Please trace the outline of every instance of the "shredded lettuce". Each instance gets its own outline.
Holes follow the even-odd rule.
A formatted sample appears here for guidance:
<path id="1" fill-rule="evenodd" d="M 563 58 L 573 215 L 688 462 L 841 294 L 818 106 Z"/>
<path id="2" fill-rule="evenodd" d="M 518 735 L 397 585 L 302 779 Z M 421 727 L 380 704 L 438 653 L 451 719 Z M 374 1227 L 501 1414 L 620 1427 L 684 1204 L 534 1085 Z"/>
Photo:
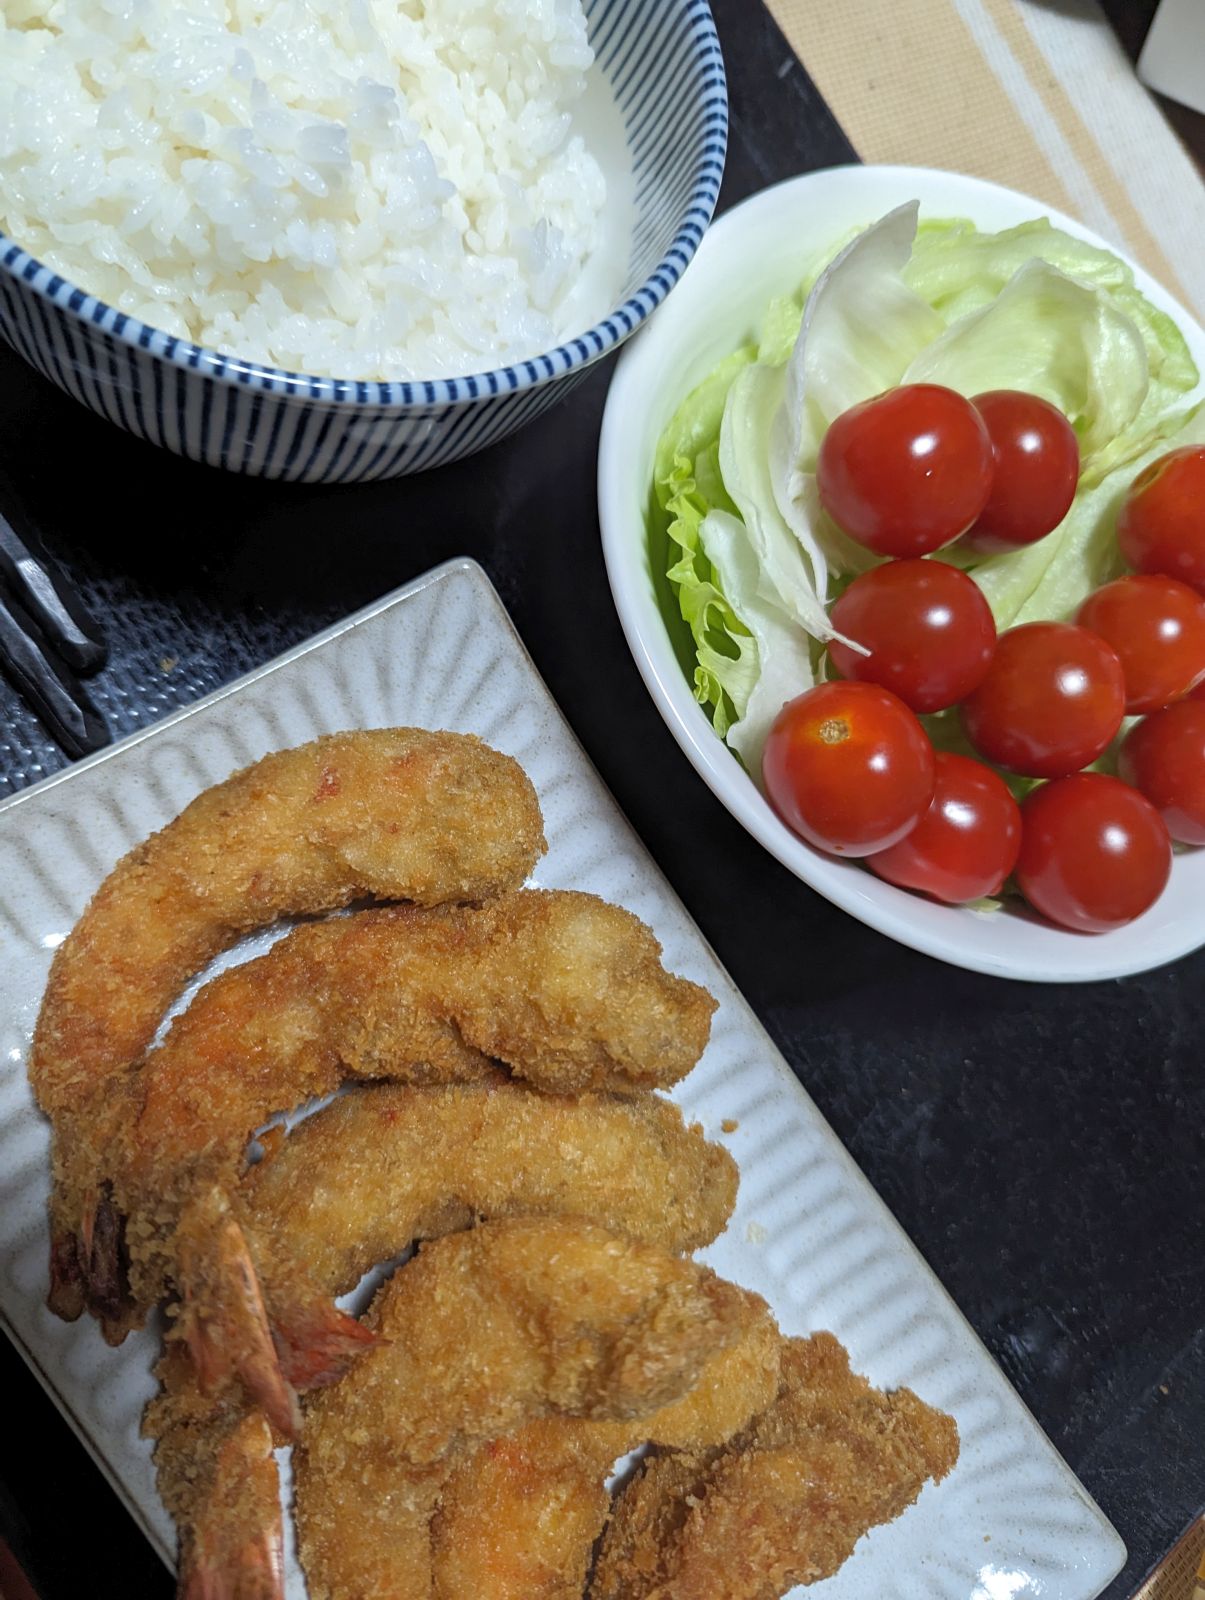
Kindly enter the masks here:
<path id="1" fill-rule="evenodd" d="M 912 202 L 854 236 L 800 293 L 771 302 L 757 340 L 734 352 L 683 402 L 659 441 L 655 466 L 655 512 L 663 518 L 668 559 L 663 568 L 691 637 L 695 692 L 717 729 L 756 777 L 766 732 L 783 703 L 812 684 L 819 645 L 832 636 L 825 609 L 828 598 L 879 559 L 843 535 L 820 509 L 814 470 L 824 429 L 847 407 L 902 382 L 936 382 L 970 395 L 994 388 L 1016 388 L 1046 397 L 1071 419 L 1081 444 L 1081 478 L 1075 502 L 1060 528 L 1031 547 L 986 557 L 957 545 L 937 555 L 969 572 L 989 599 L 999 629 L 1042 617 L 1069 617 L 1089 591 L 1120 571 L 1114 527 L 1121 496 L 1142 466 L 1176 444 L 1205 442 L 1205 405 L 1184 409 L 1200 378 L 1180 329 L 1142 296 L 1123 261 L 1040 220 L 995 234 L 982 234 L 965 220 L 924 221 Z M 948 718 L 931 720 L 937 743 L 958 737 Z"/>

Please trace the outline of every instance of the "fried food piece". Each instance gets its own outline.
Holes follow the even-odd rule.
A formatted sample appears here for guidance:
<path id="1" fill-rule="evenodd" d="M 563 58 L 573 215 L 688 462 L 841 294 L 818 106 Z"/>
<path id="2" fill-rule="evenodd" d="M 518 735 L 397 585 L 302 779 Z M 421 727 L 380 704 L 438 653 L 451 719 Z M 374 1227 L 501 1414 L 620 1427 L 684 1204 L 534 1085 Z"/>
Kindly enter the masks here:
<path id="1" fill-rule="evenodd" d="M 650 1246 L 626 1242 L 588 1223 L 524 1218 L 492 1223 L 430 1244 L 389 1282 L 374 1304 L 368 1320 L 381 1339 L 338 1385 L 311 1396 L 296 1464 L 296 1502 L 302 1558 L 315 1600 L 403 1600 L 410 1595 L 430 1596 L 429 1517 L 456 1454 L 552 1412 L 627 1421 L 673 1402 L 695 1383 L 705 1364 L 741 1338 L 757 1300 L 697 1265 Z"/>
<path id="2" fill-rule="evenodd" d="M 249 1137 L 272 1113 L 334 1090 L 345 1077 L 450 1082 L 493 1077 L 492 1057 L 545 1089 L 576 1091 L 594 1086 L 638 1088 L 676 1081 L 692 1068 L 706 1044 L 714 1002 L 700 986 L 664 972 L 656 939 L 636 917 L 591 895 L 534 889 L 506 896 L 478 908 L 391 908 L 299 927 L 263 956 L 219 976 L 197 996 L 138 1078 L 139 1109 L 121 1119 L 107 1157 L 131 1263 L 131 1303 L 112 1293 L 110 1271 L 95 1302 L 107 1319 L 106 1336 L 116 1343 L 163 1291 L 174 1261 L 173 1229 L 185 1202 L 214 1184 L 233 1187 Z"/>
<path id="3" fill-rule="evenodd" d="M 219 1194 L 214 1204 L 191 1206 L 180 1228 L 180 1277 L 188 1297 L 181 1324 L 195 1363 L 196 1382 L 219 1414 L 234 1409 L 233 1376 L 284 1437 L 298 1431 L 293 1388 L 332 1382 L 374 1339 L 365 1326 L 335 1309 L 331 1297 L 353 1287 L 370 1267 L 419 1240 L 469 1227 L 476 1216 L 575 1215 L 673 1251 L 693 1250 L 722 1232 L 734 1204 L 738 1173 L 729 1155 L 686 1124 L 676 1106 L 657 1098 L 545 1097 L 507 1080 L 499 1084 L 429 1088 L 371 1088 L 344 1097 L 310 1118 L 243 1179 L 234 1208 Z M 244 1458 L 232 1446 L 187 1508 L 192 1523 L 227 1525 L 223 1504 L 239 1502 L 236 1477 Z M 187 1537 L 181 1547 L 238 1550 L 232 1539 Z"/>
<path id="4" fill-rule="evenodd" d="M 917 1497 L 927 1480 L 941 1481 L 958 1459 L 956 1423 L 903 1389 L 887 1396 L 850 1371 L 846 1352 L 831 1335 L 823 1333 L 785 1345 L 780 1389 L 775 1404 L 724 1450 L 653 1457 L 621 1494 L 605 1534 L 591 1590 L 591 1600 L 777 1600 L 795 1585 L 815 1583 L 837 1571 L 869 1528 L 896 1519 Z"/>
<path id="5" fill-rule="evenodd" d="M 445 1468 L 402 1472 L 397 1482 L 383 1473 L 373 1480 L 381 1497 L 410 1507 L 399 1534 L 410 1546 L 409 1570 L 433 1575 L 433 1600 L 465 1600 L 466 1595 L 505 1600 L 580 1600 L 592 1549 L 611 1505 L 604 1483 L 614 1459 L 649 1438 L 679 1448 L 721 1444 L 771 1400 L 777 1387 L 780 1340 L 767 1307 L 751 1298 L 745 1329 L 737 1343 L 705 1364 L 697 1384 L 681 1399 L 642 1420 L 594 1423 L 566 1417 L 548 1417 L 465 1456 L 445 1480 Z M 159 1438 L 155 1459 L 163 1497 L 181 1526 L 180 1567 L 182 1600 L 203 1600 L 212 1593 L 254 1600 L 281 1600 L 284 1590 L 269 1583 L 282 1542 L 276 1475 L 263 1470 L 266 1430 L 200 1397 L 181 1346 L 173 1345 L 157 1370 L 164 1390 L 149 1409 L 144 1431 Z"/>
<path id="6" fill-rule="evenodd" d="M 178 1594 L 181 1600 L 283 1600 L 283 1536 L 278 1475 L 271 1431 L 263 1416 L 214 1402 L 200 1393 L 184 1346 L 170 1344 L 155 1371 L 162 1388 L 144 1416 L 143 1434 L 156 1439 L 155 1462 L 159 1492 L 180 1530 Z"/>
<path id="7" fill-rule="evenodd" d="M 464 1457 L 450 1475 L 432 1523 L 433 1600 L 462 1600 L 471 1595 L 497 1600 L 581 1600 L 592 1554 L 611 1507 L 605 1482 L 617 1458 L 649 1441 L 665 1448 L 698 1450 L 722 1445 L 772 1402 L 778 1389 L 781 1339 L 767 1308 L 754 1305 L 743 1338 L 706 1365 L 697 1384 L 684 1397 L 648 1417 L 628 1422 L 599 1422 L 559 1416 L 541 1419 Z"/>
<path id="8" fill-rule="evenodd" d="M 141 1058 L 168 1006 L 191 976 L 240 935 L 286 916 L 329 911 L 367 895 L 418 902 L 477 901 L 519 886 L 546 846 L 533 786 L 517 763 L 470 736 L 413 729 L 382 729 L 334 735 L 266 758 L 198 796 L 172 823 L 131 852 L 113 869 L 55 956 L 34 1037 L 28 1072 L 39 1103 L 55 1122 L 55 1199 L 52 1205 L 51 1308 L 70 1320 L 82 1310 L 80 1218 L 85 1197 L 97 1182 L 88 1125 L 106 1107 L 113 1084 Z M 100 1243 L 109 1243 L 110 1219 L 103 1219 Z"/>
<path id="9" fill-rule="evenodd" d="M 193 1298 L 168 1338 L 182 1337 L 190 1351 L 200 1392 L 227 1406 L 235 1402 L 231 1396 L 241 1396 L 247 1408 L 259 1407 L 282 1438 L 293 1439 L 299 1433 L 301 1412 L 294 1387 L 283 1376 L 259 1282 L 244 1235 L 226 1194 L 216 1187 L 189 1208 L 189 1227 L 181 1238 L 180 1273 L 192 1288 Z M 347 1361 L 373 1339 L 368 1331 L 347 1317 L 344 1333 Z"/>
<path id="10" fill-rule="evenodd" d="M 509 1082 L 439 1087 L 378 1087 L 347 1095 L 303 1123 L 241 1181 L 236 1206 L 286 1380 L 300 1389 L 333 1380 L 347 1366 L 349 1330 L 352 1356 L 360 1351 L 365 1330 L 331 1304 L 377 1263 L 390 1259 L 412 1243 L 469 1227 L 474 1219 L 513 1216 L 577 1216 L 675 1252 L 691 1252 L 709 1243 L 725 1228 L 735 1203 L 738 1173 L 730 1155 L 686 1123 L 677 1107 L 651 1094 L 635 1098 L 543 1096 Z M 186 1217 L 179 1231 L 195 1261 L 218 1236 L 211 1217 L 199 1211 Z M 197 1283 L 179 1275 L 189 1313 L 205 1313 Z M 212 1266 L 201 1273 L 210 1283 L 221 1274 Z"/>

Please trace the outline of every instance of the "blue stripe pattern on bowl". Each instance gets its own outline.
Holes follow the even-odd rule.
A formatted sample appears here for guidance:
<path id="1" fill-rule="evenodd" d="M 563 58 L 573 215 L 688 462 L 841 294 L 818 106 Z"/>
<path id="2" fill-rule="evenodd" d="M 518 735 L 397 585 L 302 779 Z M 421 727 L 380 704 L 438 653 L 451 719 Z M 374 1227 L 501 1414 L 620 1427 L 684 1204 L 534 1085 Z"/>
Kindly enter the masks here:
<path id="1" fill-rule="evenodd" d="M 622 344 L 670 293 L 693 256 L 714 212 L 725 160 L 728 128 L 727 91 L 722 55 L 707 0 L 587 0 L 586 14 L 597 63 L 623 118 L 635 182 L 632 234 L 622 303 L 596 325 L 549 352 L 492 372 L 435 381 L 381 382 L 312 377 L 240 360 L 167 335 L 87 295 L 0 233 L 0 334 L 26 361 L 71 396 L 132 434 L 196 461 L 238 472 L 290 481 L 345 483 L 390 478 L 438 466 L 474 453 L 512 434 L 563 398 L 593 364 Z"/>

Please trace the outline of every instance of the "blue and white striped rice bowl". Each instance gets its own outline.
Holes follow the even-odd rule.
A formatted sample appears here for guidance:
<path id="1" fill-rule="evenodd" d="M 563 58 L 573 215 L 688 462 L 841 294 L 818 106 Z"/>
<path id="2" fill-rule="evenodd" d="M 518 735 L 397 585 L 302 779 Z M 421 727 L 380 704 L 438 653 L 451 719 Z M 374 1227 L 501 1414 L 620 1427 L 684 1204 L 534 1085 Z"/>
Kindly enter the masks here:
<path id="1" fill-rule="evenodd" d="M 597 325 L 545 354 L 481 375 L 429 381 L 381 382 L 311 377 L 240 360 L 167 335 L 83 293 L 0 233 L 0 335 L 37 370 L 85 406 L 139 437 L 203 464 L 288 481 L 345 483 L 403 476 L 467 456 L 508 436 L 562 399 L 593 364 L 623 343 L 669 294 L 688 265 L 712 217 L 723 171 L 728 125 L 726 83 L 721 52 L 707 0 L 587 0 L 586 9 L 595 58 L 586 105 L 595 107 L 590 137 L 613 196 L 603 223 L 613 246 L 627 238 L 622 302 Z"/>

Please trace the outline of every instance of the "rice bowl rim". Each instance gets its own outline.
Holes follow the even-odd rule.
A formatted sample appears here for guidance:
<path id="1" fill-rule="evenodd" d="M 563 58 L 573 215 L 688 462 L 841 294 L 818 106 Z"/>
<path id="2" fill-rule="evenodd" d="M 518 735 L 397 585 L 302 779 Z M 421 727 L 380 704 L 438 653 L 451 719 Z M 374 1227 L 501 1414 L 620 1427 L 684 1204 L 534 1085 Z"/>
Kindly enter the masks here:
<path id="1" fill-rule="evenodd" d="M 461 405 L 534 389 L 592 364 L 626 341 L 665 300 L 689 265 L 713 217 L 724 171 L 729 131 L 727 80 L 719 39 L 707 0 L 688 5 L 685 18 L 700 75 L 701 116 L 697 133 L 701 147 L 693 163 L 693 180 L 675 237 L 640 287 L 590 329 L 572 336 L 550 350 L 500 367 L 453 378 L 384 380 L 316 376 L 258 363 L 173 336 L 113 307 L 53 271 L 0 230 L 0 272 L 80 324 L 176 368 L 195 372 L 215 382 L 338 407 L 397 409 Z"/>

